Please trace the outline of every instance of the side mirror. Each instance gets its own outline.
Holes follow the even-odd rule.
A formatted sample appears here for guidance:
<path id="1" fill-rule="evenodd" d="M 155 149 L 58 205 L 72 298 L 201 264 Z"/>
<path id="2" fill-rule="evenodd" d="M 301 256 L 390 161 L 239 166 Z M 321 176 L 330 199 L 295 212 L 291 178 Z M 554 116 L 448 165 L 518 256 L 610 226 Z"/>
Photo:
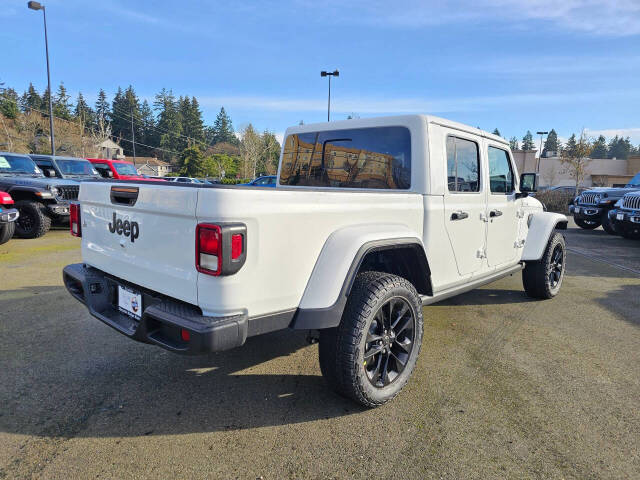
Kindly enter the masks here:
<path id="1" fill-rule="evenodd" d="M 537 192 L 538 180 L 538 175 L 535 173 L 523 173 L 520 177 L 520 192 L 525 193 Z"/>
<path id="2" fill-rule="evenodd" d="M 103 175 L 107 178 L 113 178 L 113 172 L 110 170 L 105 170 L 105 175 Z"/>
<path id="3" fill-rule="evenodd" d="M 43 171 L 44 175 L 49 178 L 57 176 L 54 169 L 44 168 Z"/>

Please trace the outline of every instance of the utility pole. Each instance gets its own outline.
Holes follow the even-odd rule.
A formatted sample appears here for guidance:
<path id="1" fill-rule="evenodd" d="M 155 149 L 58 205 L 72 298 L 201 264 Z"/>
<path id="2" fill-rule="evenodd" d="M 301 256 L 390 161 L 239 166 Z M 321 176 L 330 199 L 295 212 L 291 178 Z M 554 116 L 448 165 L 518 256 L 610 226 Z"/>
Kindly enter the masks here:
<path id="1" fill-rule="evenodd" d="M 52 97 L 53 95 L 51 87 L 50 74 L 49 58 L 47 33 L 46 14 L 45 6 L 36 1 L 28 1 L 28 8 L 35 11 L 39 10 L 43 11 L 45 41 L 47 73 L 49 97 L 49 116 L 50 130 L 51 150 L 51 154 L 55 155 L 54 127 L 52 103 Z"/>
<path id="2" fill-rule="evenodd" d="M 328 90 L 328 103 L 327 120 L 329 123 L 330 119 L 330 113 L 331 91 L 331 77 L 333 76 L 338 77 L 339 75 L 339 71 L 337 70 L 332 71 L 334 72 L 321 71 L 321 77 L 329 77 Z"/>
<path id="3" fill-rule="evenodd" d="M 135 140 L 134 126 L 133 119 L 133 106 L 130 102 L 130 107 L 131 125 L 132 143 L 133 153 L 134 167 L 136 163 Z"/>

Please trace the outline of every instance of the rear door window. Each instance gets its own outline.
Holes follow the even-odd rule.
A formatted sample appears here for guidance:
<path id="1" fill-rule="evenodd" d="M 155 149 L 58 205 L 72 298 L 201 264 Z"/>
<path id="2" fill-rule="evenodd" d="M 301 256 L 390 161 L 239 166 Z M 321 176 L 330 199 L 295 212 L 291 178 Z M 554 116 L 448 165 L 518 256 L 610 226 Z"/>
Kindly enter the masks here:
<path id="1" fill-rule="evenodd" d="M 478 144 L 470 140 L 452 136 L 448 136 L 446 141 L 448 188 L 449 192 L 476 192 L 480 191 L 480 161 Z"/>
<path id="2" fill-rule="evenodd" d="M 280 177 L 280 185 L 374 189 L 409 189 L 411 184 L 411 136 L 407 127 L 373 127 L 369 128 L 350 129 L 310 132 L 289 135 L 285 140 Z"/>

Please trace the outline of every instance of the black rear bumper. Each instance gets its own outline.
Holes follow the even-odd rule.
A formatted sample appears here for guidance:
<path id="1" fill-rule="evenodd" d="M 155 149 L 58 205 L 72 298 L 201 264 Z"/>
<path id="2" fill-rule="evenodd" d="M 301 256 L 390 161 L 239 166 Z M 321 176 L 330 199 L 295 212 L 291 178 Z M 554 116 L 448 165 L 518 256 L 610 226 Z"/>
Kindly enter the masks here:
<path id="1" fill-rule="evenodd" d="M 63 280 L 66 288 L 75 298 L 87 306 L 91 315 L 123 334 L 137 341 L 155 344 L 173 352 L 184 354 L 195 354 L 225 350 L 243 345 L 246 341 L 248 327 L 247 314 L 219 317 L 204 316 L 199 308 L 158 294 L 120 280 L 94 268 L 81 264 L 72 264 L 63 268 Z M 140 320 L 136 320 L 117 310 L 118 285 L 132 288 L 141 293 L 143 308 Z"/>

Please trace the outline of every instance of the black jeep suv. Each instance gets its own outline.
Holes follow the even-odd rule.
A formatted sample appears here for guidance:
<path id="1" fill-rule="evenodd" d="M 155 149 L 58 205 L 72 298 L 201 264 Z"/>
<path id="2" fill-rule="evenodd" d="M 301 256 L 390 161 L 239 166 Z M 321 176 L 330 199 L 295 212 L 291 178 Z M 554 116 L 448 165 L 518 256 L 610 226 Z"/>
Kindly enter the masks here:
<path id="1" fill-rule="evenodd" d="M 6 152 L 0 152 L 0 189 L 10 194 L 15 202 L 15 208 L 20 212 L 15 227 L 15 235 L 24 238 L 36 238 L 45 234 L 50 228 L 52 219 L 63 220 L 69 217 L 69 201 L 77 199 L 79 191 L 79 183 L 75 181 L 55 178 L 47 178 L 28 155 Z"/>
<path id="2" fill-rule="evenodd" d="M 636 191 L 640 191 L 640 173 L 637 173 L 624 188 L 595 188 L 584 192 L 574 200 L 574 205 L 572 209 L 574 219 L 577 225 L 585 229 L 594 229 L 601 225 L 606 232 L 610 234 L 615 235 L 619 233 L 610 219 L 609 215 L 609 211 L 614 208 L 615 203 L 619 200 L 627 193 Z"/>

